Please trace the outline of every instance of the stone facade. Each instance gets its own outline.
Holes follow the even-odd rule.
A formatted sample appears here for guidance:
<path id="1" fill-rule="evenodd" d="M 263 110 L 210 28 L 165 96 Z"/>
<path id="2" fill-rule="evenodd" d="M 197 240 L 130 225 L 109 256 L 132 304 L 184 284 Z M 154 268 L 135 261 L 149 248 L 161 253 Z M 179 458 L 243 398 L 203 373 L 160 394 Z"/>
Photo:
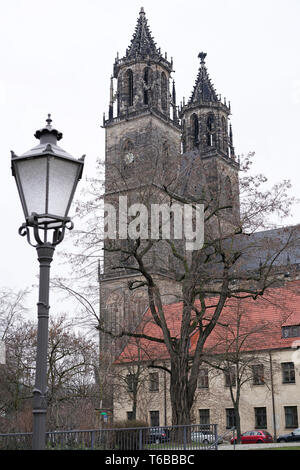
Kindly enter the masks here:
<path id="1" fill-rule="evenodd" d="M 257 429 L 264 429 L 269 431 L 272 436 L 287 433 L 299 426 L 300 406 L 299 390 L 300 378 L 300 353 L 293 348 L 266 351 L 256 356 L 257 364 L 264 364 L 264 383 L 258 383 L 251 378 L 242 386 L 240 405 L 241 428 L 242 432 Z M 232 417 L 233 406 L 229 387 L 226 383 L 224 373 L 208 368 L 203 365 L 201 370 L 205 373 L 199 375 L 198 387 L 192 411 L 192 422 L 196 424 L 216 423 L 218 427 L 218 433 L 230 438 L 232 434 L 231 429 L 234 424 Z M 148 369 L 145 363 L 138 398 L 137 418 L 145 421 L 151 426 L 152 412 L 158 412 L 159 426 L 172 425 L 169 395 L 169 374 L 161 370 L 157 372 L 158 378 L 155 390 L 151 389 L 151 374 L 156 369 Z M 131 370 L 123 364 L 115 366 L 118 370 L 118 381 L 123 384 L 119 389 L 114 404 L 114 417 L 115 421 L 127 419 L 132 409 L 132 395 L 124 385 L 124 380 Z M 293 364 L 294 375 L 288 378 L 284 376 L 282 364 Z M 169 365 L 166 361 L 160 365 Z M 123 376 L 123 382 L 119 377 Z"/>

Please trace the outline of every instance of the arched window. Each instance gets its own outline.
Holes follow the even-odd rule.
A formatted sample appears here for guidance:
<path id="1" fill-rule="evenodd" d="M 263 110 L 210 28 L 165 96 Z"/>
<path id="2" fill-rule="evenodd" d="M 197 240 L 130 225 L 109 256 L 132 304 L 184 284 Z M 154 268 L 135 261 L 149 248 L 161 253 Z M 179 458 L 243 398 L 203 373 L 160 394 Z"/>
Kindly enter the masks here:
<path id="1" fill-rule="evenodd" d="M 163 110 L 166 111 L 167 109 L 167 92 L 168 94 L 167 85 L 167 78 L 165 73 L 163 71 L 161 74 L 161 105 Z"/>
<path id="2" fill-rule="evenodd" d="M 144 74 L 143 78 L 144 82 L 144 103 L 145 105 L 149 105 L 150 103 L 150 91 L 152 80 L 152 70 L 150 67 L 146 67 L 144 70 Z"/>
<path id="3" fill-rule="evenodd" d="M 215 120 L 213 115 L 211 114 L 210 114 L 207 119 L 207 145 L 210 146 L 214 146 L 215 144 Z"/>
<path id="4" fill-rule="evenodd" d="M 199 125 L 198 116 L 195 114 L 194 113 L 191 117 L 191 132 L 193 144 L 193 147 L 196 148 L 199 146 Z"/>
<path id="5" fill-rule="evenodd" d="M 223 116 L 221 120 L 222 133 L 222 137 L 221 141 L 222 149 L 223 150 L 227 153 L 228 152 L 227 137 L 227 125 L 225 117 Z"/>
<path id="6" fill-rule="evenodd" d="M 126 85 L 125 85 L 127 97 L 127 102 L 128 106 L 132 106 L 133 104 L 133 73 L 131 69 L 127 69 L 125 77 Z"/>

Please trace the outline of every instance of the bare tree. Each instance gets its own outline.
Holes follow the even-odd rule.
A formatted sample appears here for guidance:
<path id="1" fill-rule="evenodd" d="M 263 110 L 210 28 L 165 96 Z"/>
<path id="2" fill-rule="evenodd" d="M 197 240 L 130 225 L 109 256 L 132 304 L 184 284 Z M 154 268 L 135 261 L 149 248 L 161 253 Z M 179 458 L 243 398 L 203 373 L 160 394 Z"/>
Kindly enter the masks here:
<path id="1" fill-rule="evenodd" d="M 125 322 L 119 329 L 112 330 L 101 315 L 96 328 L 115 339 L 126 337 L 140 338 L 159 344 L 164 344 L 170 359 L 170 391 L 173 424 L 185 424 L 190 422 L 190 412 L 193 404 L 199 370 L 203 357 L 203 352 L 206 341 L 220 320 L 221 314 L 229 299 L 258 299 L 285 274 L 287 255 L 299 240 L 299 231 L 297 227 L 272 231 L 274 216 L 284 218 L 289 212 L 293 201 L 288 194 L 290 183 L 285 181 L 268 189 L 263 189 L 267 179 L 260 175 L 255 177 L 248 174 L 251 156 L 247 156 L 240 166 L 242 176 L 235 191 L 224 191 L 224 184 L 211 182 L 202 159 L 188 158 L 181 170 L 168 181 L 155 183 L 157 172 L 152 168 L 148 175 L 143 174 L 140 186 L 132 192 L 128 178 L 125 185 L 116 178 L 115 185 L 127 193 L 129 200 L 143 202 L 149 208 L 154 201 L 189 205 L 195 208 L 197 203 L 204 205 L 205 240 L 201 249 L 187 250 L 185 244 L 171 237 L 163 240 L 143 237 L 128 238 L 126 244 L 116 240 L 106 240 L 104 246 L 106 256 L 105 269 L 132 273 L 127 282 L 127 292 L 143 291 L 146 295 L 153 322 L 156 327 L 155 333 L 151 334 L 127 327 Z M 163 278 L 169 280 L 169 288 L 181 306 L 179 335 L 173 335 L 165 315 L 164 304 Z M 95 222 L 81 237 L 85 238 L 85 256 L 88 263 L 99 253 L 99 243 L 102 239 Z M 159 273 L 149 263 L 149 255 L 155 251 L 160 254 L 160 261 L 164 258 L 167 268 Z M 98 195 L 91 205 L 85 204 L 85 210 L 91 214 L 97 209 Z M 138 214 L 132 220 L 140 227 Z M 134 180 L 138 179 L 138 172 L 134 172 Z M 194 345 L 191 352 L 191 337 Z M 83 262 L 83 256 L 76 261 Z M 147 175 L 149 183 L 145 185 Z"/>
<path id="2" fill-rule="evenodd" d="M 265 344 L 271 344 L 274 333 L 275 322 L 280 331 L 280 326 L 287 318 L 289 309 L 284 304 L 284 300 L 276 295 L 273 288 L 267 295 L 257 300 L 255 307 L 250 300 L 233 299 L 228 303 L 222 315 L 222 320 L 215 329 L 213 335 L 213 346 L 207 348 L 204 362 L 224 374 L 225 384 L 228 387 L 233 405 L 237 435 L 237 443 L 240 442 L 241 435 L 240 412 L 240 401 L 242 392 L 246 384 L 264 385 L 270 387 L 268 380 L 269 359 L 268 352 L 265 348 Z M 270 301 L 275 306 L 279 314 L 271 320 L 263 316 L 259 317 L 253 315 L 253 307 L 262 311 Z"/>
<path id="3" fill-rule="evenodd" d="M 90 340 L 86 340 L 83 336 L 73 331 L 71 323 L 64 315 L 50 322 L 48 357 L 49 366 L 48 371 L 48 427 L 52 429 L 86 426 L 94 427 L 97 390 L 95 386 L 94 367 L 98 359 L 96 346 Z M 34 385 L 36 338 L 36 325 L 32 322 L 19 321 L 14 327 L 10 327 L 6 334 L 7 356 L 6 365 L 0 370 L 1 376 L 0 398 L 3 430 L 10 431 L 30 431 L 32 424 L 32 392 Z"/>

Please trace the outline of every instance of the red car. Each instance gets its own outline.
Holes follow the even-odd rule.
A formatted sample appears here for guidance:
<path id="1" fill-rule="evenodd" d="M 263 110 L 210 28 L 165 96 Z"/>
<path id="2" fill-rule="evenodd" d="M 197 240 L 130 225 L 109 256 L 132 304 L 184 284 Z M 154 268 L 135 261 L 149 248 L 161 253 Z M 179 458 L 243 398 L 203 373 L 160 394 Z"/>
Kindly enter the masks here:
<path id="1" fill-rule="evenodd" d="M 273 439 L 270 433 L 266 431 L 262 430 L 252 430 L 254 431 L 249 431 L 242 434 L 241 437 L 241 442 L 242 444 L 261 443 L 273 443 Z M 236 437 L 231 439 L 231 444 L 233 444 L 235 439 L 235 444 L 237 441 Z"/>

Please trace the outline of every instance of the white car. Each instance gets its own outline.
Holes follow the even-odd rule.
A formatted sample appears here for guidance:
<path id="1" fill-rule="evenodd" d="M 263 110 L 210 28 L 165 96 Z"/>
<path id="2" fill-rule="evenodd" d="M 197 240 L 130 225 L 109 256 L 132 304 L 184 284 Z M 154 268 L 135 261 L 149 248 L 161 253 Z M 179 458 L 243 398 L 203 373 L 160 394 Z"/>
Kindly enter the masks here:
<path id="1" fill-rule="evenodd" d="M 212 433 L 208 431 L 196 431 L 191 433 L 191 440 L 194 442 L 207 444 L 211 444 L 215 443 L 215 434 Z M 222 444 L 223 440 L 221 436 L 217 436 L 217 441 L 219 445 L 221 442 Z"/>

